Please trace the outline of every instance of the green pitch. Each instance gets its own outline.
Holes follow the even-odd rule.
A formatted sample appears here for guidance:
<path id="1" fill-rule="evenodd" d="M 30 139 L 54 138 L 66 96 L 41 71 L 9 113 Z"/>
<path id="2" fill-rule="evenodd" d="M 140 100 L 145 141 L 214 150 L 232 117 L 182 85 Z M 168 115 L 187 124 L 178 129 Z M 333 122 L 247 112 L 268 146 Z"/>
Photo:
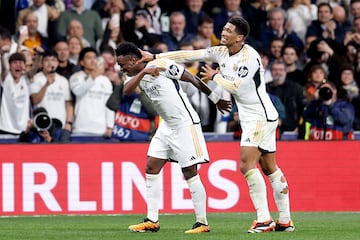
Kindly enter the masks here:
<path id="1" fill-rule="evenodd" d="M 160 215 L 161 230 L 156 233 L 132 233 L 127 230 L 127 226 L 131 224 L 137 223 L 143 219 L 144 215 L 118 215 L 112 216 L 104 215 L 74 216 L 8 217 L 0 217 L 0 239 L 9 240 L 26 240 L 30 239 L 43 240 L 50 240 L 54 239 L 65 240 L 103 240 L 107 239 L 118 240 L 122 240 L 126 239 L 133 240 L 143 239 L 150 240 L 182 240 L 186 239 L 207 240 L 256 239 L 279 240 L 283 239 L 300 240 L 316 240 L 321 239 L 332 240 L 330 239 L 353 240 L 360 239 L 360 212 L 352 213 L 347 212 L 335 213 L 322 212 L 320 213 L 298 213 L 292 215 L 297 230 L 293 233 L 274 232 L 259 234 L 247 234 L 245 232 L 250 225 L 256 213 L 216 213 L 208 214 L 208 218 L 211 228 L 211 232 L 207 233 L 191 235 L 185 235 L 183 232 L 192 226 L 194 222 L 194 216 L 190 214 Z M 273 217 L 277 217 L 274 212 Z"/>

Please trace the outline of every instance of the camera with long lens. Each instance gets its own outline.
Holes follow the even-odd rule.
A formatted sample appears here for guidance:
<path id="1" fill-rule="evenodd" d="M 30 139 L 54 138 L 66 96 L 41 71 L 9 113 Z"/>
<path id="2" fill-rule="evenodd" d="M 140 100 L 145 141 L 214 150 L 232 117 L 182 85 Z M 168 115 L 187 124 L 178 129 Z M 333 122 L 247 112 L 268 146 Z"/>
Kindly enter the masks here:
<path id="1" fill-rule="evenodd" d="M 48 130 L 51 126 L 52 124 L 52 120 L 49 115 L 45 112 L 40 112 L 34 116 L 33 121 L 34 126 L 37 130 L 38 131 L 44 131 Z"/>
<path id="2" fill-rule="evenodd" d="M 325 87 L 320 88 L 319 91 L 319 96 L 321 100 L 326 101 L 330 100 L 331 99 L 333 95 L 333 90 L 332 92 L 331 88 L 325 86 Z"/>

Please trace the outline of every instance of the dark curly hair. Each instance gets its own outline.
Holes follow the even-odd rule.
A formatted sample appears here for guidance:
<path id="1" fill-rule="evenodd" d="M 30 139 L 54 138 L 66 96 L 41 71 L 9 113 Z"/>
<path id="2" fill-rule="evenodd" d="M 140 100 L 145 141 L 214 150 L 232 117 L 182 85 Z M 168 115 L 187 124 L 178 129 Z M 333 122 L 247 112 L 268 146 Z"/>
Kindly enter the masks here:
<path id="1" fill-rule="evenodd" d="M 137 57 L 137 58 L 141 58 L 142 56 L 140 51 L 137 46 L 133 43 L 129 42 L 125 42 L 118 45 L 115 51 L 117 57 L 118 56 L 133 55 Z"/>

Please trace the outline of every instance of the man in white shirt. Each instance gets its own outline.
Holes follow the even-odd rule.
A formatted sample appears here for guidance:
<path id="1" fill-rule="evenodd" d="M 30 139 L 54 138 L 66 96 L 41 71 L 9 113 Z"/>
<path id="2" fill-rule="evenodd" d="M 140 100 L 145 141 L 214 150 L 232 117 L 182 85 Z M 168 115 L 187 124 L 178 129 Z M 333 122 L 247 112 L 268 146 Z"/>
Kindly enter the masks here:
<path id="1" fill-rule="evenodd" d="M 97 54 L 96 49 L 91 47 L 87 47 L 82 49 L 79 55 L 79 62 L 83 69 L 84 70 L 74 73 L 70 78 L 70 88 L 76 98 L 75 105 L 75 118 L 73 126 L 73 133 L 82 134 L 102 135 L 105 137 L 111 137 L 115 114 L 114 112 L 106 107 L 106 103 L 113 90 L 111 82 L 104 74 L 104 70 L 97 66 L 96 58 Z"/>
<path id="2" fill-rule="evenodd" d="M 235 16 L 230 18 L 222 30 L 220 44 L 222 45 L 194 51 L 177 51 L 152 55 L 142 51 L 143 57 L 141 61 L 148 61 L 154 58 L 168 58 L 183 62 L 192 61 L 204 61 L 217 62 L 219 66 L 219 72 L 208 66 L 203 67 L 202 75 L 204 79 L 212 79 L 233 95 L 237 106 L 242 131 L 240 149 L 240 170 L 246 179 L 249 186 L 251 199 L 257 212 L 257 218 L 248 230 L 248 233 L 257 233 L 273 231 L 280 231 L 291 232 L 295 230 L 290 214 L 289 191 L 287 182 L 275 159 L 276 145 L 276 130 L 278 123 L 278 113 L 265 89 L 264 69 L 262 65 L 260 56 L 257 51 L 245 42 L 250 30 L 248 22 L 242 17 Z M 261 166 L 263 173 L 267 175 L 273 189 L 275 201 L 279 214 L 279 218 L 275 223 L 271 217 L 268 205 L 265 181 L 260 171 L 257 167 L 257 162 Z"/>
<path id="3" fill-rule="evenodd" d="M 8 64 L 4 53 L 10 49 L 5 49 L 6 47 L 0 49 L 1 61 L 1 79 L 0 84 L 2 88 L 0 114 L 0 134 L 10 134 L 17 135 L 26 129 L 27 123 L 30 117 L 30 103 L 29 82 L 27 76 L 23 73 L 25 70 L 25 56 L 21 53 L 15 53 L 9 56 L 9 69 L 7 68 Z"/>
<path id="4" fill-rule="evenodd" d="M 72 129 L 73 115 L 73 105 L 71 93 L 69 83 L 67 79 L 59 74 L 55 72 L 56 69 L 59 63 L 57 57 L 57 53 L 53 50 L 47 49 L 42 55 L 42 71 L 36 74 L 33 78 L 33 80 L 30 86 L 31 98 L 33 104 L 37 107 L 43 107 L 47 109 L 48 113 L 51 118 L 55 118 L 61 121 L 63 128 L 69 131 L 73 130 Z"/>

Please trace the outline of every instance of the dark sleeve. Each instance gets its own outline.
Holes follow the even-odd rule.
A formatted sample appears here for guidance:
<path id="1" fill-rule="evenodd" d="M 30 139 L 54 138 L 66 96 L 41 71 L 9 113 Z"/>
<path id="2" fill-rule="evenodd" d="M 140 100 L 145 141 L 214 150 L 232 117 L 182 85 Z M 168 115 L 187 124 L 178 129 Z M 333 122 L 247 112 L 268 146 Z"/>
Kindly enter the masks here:
<path id="1" fill-rule="evenodd" d="M 62 129 L 61 135 L 59 141 L 59 142 L 63 143 L 67 143 L 71 142 L 71 132 L 65 129 Z"/>
<path id="2" fill-rule="evenodd" d="M 29 133 L 25 133 L 25 131 L 22 131 L 19 136 L 18 141 L 19 142 L 29 142 Z"/>
<path id="3" fill-rule="evenodd" d="M 102 38 L 101 41 L 99 48 L 100 54 L 108 45 L 109 47 L 109 42 L 111 34 L 111 30 L 108 27 L 109 21 L 107 24 Z"/>
<path id="4" fill-rule="evenodd" d="M 116 85 L 114 89 L 112 94 L 110 96 L 106 103 L 106 106 L 110 109 L 114 111 L 116 111 L 118 108 L 121 102 L 122 95 L 123 89 L 123 84 L 119 85 Z"/>

